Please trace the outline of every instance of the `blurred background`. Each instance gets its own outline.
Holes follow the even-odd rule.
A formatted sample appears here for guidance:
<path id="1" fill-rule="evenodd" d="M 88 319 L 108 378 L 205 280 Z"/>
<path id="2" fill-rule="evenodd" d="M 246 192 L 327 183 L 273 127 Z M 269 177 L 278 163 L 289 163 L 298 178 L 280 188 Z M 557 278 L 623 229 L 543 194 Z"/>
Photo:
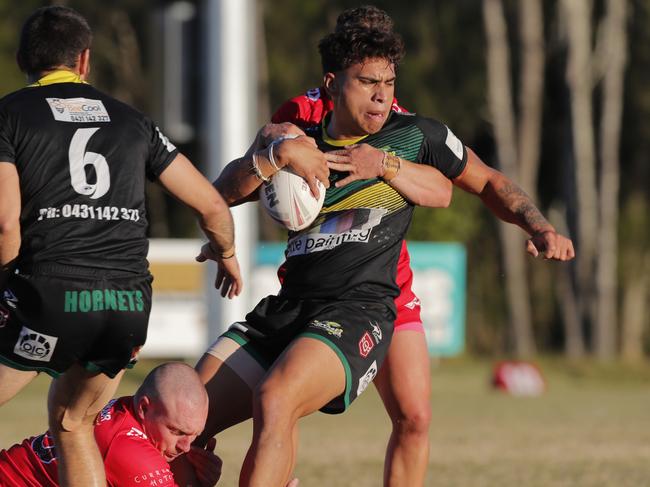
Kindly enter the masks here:
<path id="1" fill-rule="evenodd" d="M 556 228 L 573 239 L 578 257 L 569 265 L 528 258 L 524 253 L 525 233 L 500 224 L 476 197 L 455 189 L 450 209 L 418 209 L 408 236 L 432 354 L 447 357 L 434 372 L 434 393 L 444 394 L 439 417 L 456 418 L 433 435 L 438 473 L 455 485 L 493 485 L 490 475 L 500 478 L 530 444 L 524 431 L 534 431 L 539 417 L 562 419 L 544 431 L 560 444 L 563 432 L 575 439 L 575 470 L 567 469 L 562 454 L 548 453 L 553 460 L 526 472 L 515 469 L 508 485 L 640 485 L 648 480 L 648 420 L 640 410 L 616 410 L 629 392 L 632 405 L 648 404 L 650 339 L 650 0 L 411 0 L 407 2 L 376 0 L 373 4 L 388 11 L 405 40 L 407 54 L 399 70 L 396 95 L 402 107 L 443 121 L 486 162 L 507 174 L 527 191 Z M 94 30 L 92 84 L 151 115 L 170 138 L 209 176 L 247 147 L 238 142 L 225 152 L 220 149 L 235 139 L 247 142 L 284 100 L 320 85 L 322 75 L 317 46 L 343 9 L 369 3 L 339 0 L 95 1 L 0 0 L 0 94 L 4 95 L 25 85 L 14 59 L 20 25 L 35 8 L 55 2 L 80 10 Z M 148 189 L 151 229 L 152 257 L 158 313 L 151 321 L 149 356 L 194 359 L 218 325 L 208 317 L 215 295 L 201 291 L 211 278 L 191 263 L 197 243 L 198 232 L 192 217 L 153 184 Z M 489 383 L 489 363 L 498 358 L 534 359 L 543 365 L 550 388 L 544 404 L 508 406 L 476 385 Z M 283 232 L 252 205 L 236 222 L 251 243 L 249 303 L 275 286 L 274 269 L 281 259 Z M 443 445 L 474 444 L 476 456 L 455 458 L 455 463 L 477 467 L 496 466 L 486 478 L 454 477 Z M 461 433 L 461 424 L 476 411 L 454 408 L 459 401 L 487 405 L 482 411 L 496 416 L 484 427 Z M 500 444 L 505 456 L 481 455 L 504 429 L 508 414 L 521 423 Z M 610 423 L 612 436 L 594 437 L 587 432 L 612 416 L 635 421 Z M 228 99 L 228 73 L 239 75 L 243 98 Z M 601 440 L 617 446 L 605 451 L 588 450 Z M 381 447 L 369 462 L 381 471 Z M 227 11 L 240 8 L 239 20 L 228 20 Z M 562 397 L 576 404 L 575 410 L 564 411 Z M 349 485 L 322 479 L 312 485 Z M 234 31 L 225 41 L 218 36 L 229 26 Z M 371 411 L 376 398 L 363 399 Z M 620 461 L 617 468 L 607 470 L 607 463 Z M 241 110 L 228 104 L 241 99 Z M 620 455 L 605 459 L 615 449 Z"/>

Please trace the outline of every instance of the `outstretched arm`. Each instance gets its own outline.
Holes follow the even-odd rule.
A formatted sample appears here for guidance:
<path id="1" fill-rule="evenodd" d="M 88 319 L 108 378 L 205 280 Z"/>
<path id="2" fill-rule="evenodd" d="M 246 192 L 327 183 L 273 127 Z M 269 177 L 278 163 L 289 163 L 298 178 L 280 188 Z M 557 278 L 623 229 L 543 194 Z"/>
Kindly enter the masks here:
<path id="1" fill-rule="evenodd" d="M 557 233 L 555 229 L 544 217 L 526 193 L 517 185 L 505 175 L 483 163 L 480 159 L 471 149 L 467 148 L 468 156 L 467 164 L 462 174 L 454 180 L 454 184 L 468 192 L 476 194 L 495 215 L 506 222 L 516 224 L 528 233 L 532 237 L 527 243 L 527 251 L 535 257 L 541 252 L 545 258 L 565 261 L 573 258 L 575 254 L 571 240 Z"/>
<path id="2" fill-rule="evenodd" d="M 234 240 L 234 224 L 229 208 L 221 196 L 185 156 L 179 154 L 165 170 L 159 175 L 159 181 L 166 190 L 196 213 L 201 227 L 210 242 L 204 246 L 203 256 L 217 262 L 219 267 L 217 278 L 216 287 L 221 289 L 221 295 L 231 298 L 240 294 L 243 284 L 238 262 L 235 255 Z"/>

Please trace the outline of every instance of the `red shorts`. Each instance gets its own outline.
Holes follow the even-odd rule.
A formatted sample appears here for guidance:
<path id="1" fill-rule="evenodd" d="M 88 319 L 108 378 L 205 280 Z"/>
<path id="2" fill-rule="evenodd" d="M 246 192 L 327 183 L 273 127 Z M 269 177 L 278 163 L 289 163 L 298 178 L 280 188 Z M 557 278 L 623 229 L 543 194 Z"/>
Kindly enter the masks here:
<path id="1" fill-rule="evenodd" d="M 410 257 L 407 248 L 406 241 L 403 241 L 398 264 L 396 282 L 400 289 L 400 294 L 395 300 L 397 315 L 394 326 L 394 332 L 407 331 L 418 331 L 424 333 L 423 325 L 421 320 L 420 311 L 421 307 L 419 298 L 415 294 L 412 289 L 413 273 L 410 264 Z"/>

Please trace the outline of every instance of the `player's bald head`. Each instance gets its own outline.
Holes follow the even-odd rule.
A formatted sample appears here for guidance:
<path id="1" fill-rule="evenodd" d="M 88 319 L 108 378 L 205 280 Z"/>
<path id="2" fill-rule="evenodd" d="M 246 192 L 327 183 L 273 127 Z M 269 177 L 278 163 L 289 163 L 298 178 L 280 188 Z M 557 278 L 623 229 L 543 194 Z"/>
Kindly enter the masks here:
<path id="1" fill-rule="evenodd" d="M 195 370 L 188 365 L 178 362 L 172 362 L 163 364 L 155 368 L 149 373 L 136 393 L 136 400 L 147 395 L 151 400 L 158 401 L 164 405 L 171 405 L 180 400 L 186 405 L 200 409 L 207 408 L 208 396 L 204 386 Z"/>

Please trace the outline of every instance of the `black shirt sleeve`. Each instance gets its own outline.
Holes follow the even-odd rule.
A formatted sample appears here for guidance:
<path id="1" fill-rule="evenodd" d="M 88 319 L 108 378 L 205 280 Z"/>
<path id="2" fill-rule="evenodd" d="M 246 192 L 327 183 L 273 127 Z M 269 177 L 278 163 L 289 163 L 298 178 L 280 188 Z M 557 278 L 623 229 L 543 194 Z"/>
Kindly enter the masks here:
<path id="1" fill-rule="evenodd" d="M 149 139 L 149 157 L 147 161 L 147 177 L 152 181 L 158 178 L 163 171 L 167 168 L 179 153 L 178 150 L 160 130 L 153 121 L 147 118 L 145 121 Z"/>
<path id="2" fill-rule="evenodd" d="M 424 141 L 418 158 L 418 162 L 426 163 L 436 168 L 451 180 L 458 177 L 463 171 L 467 163 L 467 150 L 464 145 L 453 133 L 447 126 L 442 123 L 432 119 L 424 118 L 420 118 L 417 123 L 424 135 Z"/>
<path id="3" fill-rule="evenodd" d="M 11 141 L 9 121 L 8 115 L 4 109 L 0 107 L 0 161 L 15 163 L 15 149 Z"/>

